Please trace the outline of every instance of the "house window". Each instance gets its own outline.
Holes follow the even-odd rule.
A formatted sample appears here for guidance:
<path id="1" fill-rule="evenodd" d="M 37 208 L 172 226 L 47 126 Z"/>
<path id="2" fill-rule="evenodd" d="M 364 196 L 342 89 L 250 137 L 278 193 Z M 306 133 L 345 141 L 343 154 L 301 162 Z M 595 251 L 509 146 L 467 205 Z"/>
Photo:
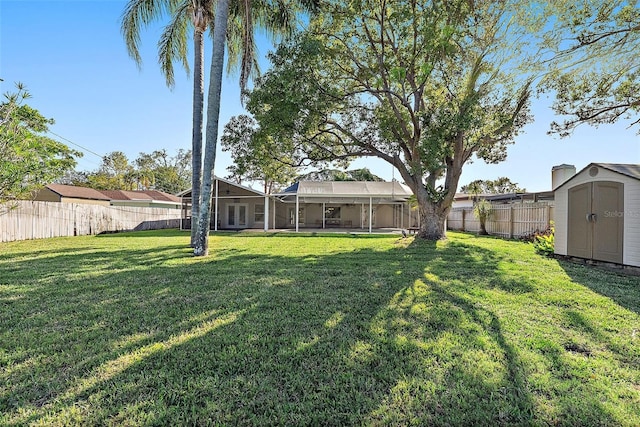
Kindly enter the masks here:
<path id="1" fill-rule="evenodd" d="M 339 207 L 326 207 L 325 212 L 325 219 L 334 219 L 339 220 L 341 217 L 341 208 Z"/>
<path id="2" fill-rule="evenodd" d="M 255 207 L 254 218 L 254 222 L 264 222 L 265 214 L 264 208 L 264 204 L 256 204 Z"/>

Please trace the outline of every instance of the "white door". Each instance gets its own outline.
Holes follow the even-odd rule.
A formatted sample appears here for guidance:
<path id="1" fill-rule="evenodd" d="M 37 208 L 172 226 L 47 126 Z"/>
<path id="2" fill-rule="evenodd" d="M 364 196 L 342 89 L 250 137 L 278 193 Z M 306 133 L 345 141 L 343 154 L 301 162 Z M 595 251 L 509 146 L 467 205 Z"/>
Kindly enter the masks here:
<path id="1" fill-rule="evenodd" d="M 248 204 L 227 204 L 227 227 L 232 228 L 247 228 L 247 220 Z"/>

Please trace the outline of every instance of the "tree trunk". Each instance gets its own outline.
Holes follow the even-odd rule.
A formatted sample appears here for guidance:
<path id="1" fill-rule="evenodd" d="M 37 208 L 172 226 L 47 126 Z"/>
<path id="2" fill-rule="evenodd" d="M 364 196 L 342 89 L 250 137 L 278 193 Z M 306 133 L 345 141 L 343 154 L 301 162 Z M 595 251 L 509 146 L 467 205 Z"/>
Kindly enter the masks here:
<path id="1" fill-rule="evenodd" d="M 430 240 L 437 240 L 446 239 L 446 235 L 445 224 L 449 209 L 445 209 L 442 205 L 442 202 L 436 203 L 424 199 L 419 205 L 418 209 L 420 217 L 420 230 L 417 235 L 418 237 Z"/>
<path id="2" fill-rule="evenodd" d="M 219 0 L 216 6 L 213 41 L 213 50 L 208 97 L 205 155 L 204 160 L 200 210 L 194 248 L 194 256 L 208 256 L 208 242 L 211 212 L 211 204 L 213 185 L 213 170 L 215 163 L 218 134 L 218 128 L 221 98 L 221 92 L 225 45 L 228 20 L 229 0 Z"/>
<path id="3" fill-rule="evenodd" d="M 199 214 L 202 161 L 202 142 L 204 87 L 204 49 L 203 32 L 197 27 L 194 33 L 194 67 L 193 108 L 192 149 L 192 197 L 191 220 L 191 247 L 195 247 Z"/>
<path id="4" fill-rule="evenodd" d="M 480 222 L 480 226 L 479 235 L 489 235 L 489 234 L 486 229 L 486 220 L 482 220 L 482 219 L 478 222 Z"/>

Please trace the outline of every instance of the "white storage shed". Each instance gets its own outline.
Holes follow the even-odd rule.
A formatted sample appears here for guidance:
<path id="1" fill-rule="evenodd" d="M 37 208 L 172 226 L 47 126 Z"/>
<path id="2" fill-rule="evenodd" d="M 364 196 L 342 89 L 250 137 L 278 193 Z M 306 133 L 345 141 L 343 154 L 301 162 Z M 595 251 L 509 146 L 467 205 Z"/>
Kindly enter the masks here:
<path id="1" fill-rule="evenodd" d="M 640 267 L 640 164 L 629 164 L 591 163 L 555 189 L 555 250 L 556 254 Z"/>

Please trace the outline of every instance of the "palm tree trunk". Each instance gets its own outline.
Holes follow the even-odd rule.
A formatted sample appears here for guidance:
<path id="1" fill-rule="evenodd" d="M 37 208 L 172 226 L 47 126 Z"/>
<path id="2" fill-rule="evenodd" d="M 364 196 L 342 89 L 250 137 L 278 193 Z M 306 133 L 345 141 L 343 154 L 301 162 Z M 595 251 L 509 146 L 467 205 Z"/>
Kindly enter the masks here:
<path id="1" fill-rule="evenodd" d="M 205 154 L 203 166 L 202 196 L 194 249 L 194 256 L 208 256 L 208 242 L 211 211 L 211 202 L 213 185 L 213 170 L 215 162 L 218 134 L 218 128 L 221 98 L 221 92 L 225 45 L 229 10 L 229 0 L 219 0 L 216 7 L 214 26 L 213 49 L 207 107 L 207 120 Z"/>
<path id="2" fill-rule="evenodd" d="M 193 108 L 192 149 L 192 197 L 191 220 L 191 246 L 195 247 L 200 204 L 201 175 L 202 167 L 202 140 L 204 91 L 204 43 L 202 30 L 196 26 L 194 33 L 194 67 Z"/>

